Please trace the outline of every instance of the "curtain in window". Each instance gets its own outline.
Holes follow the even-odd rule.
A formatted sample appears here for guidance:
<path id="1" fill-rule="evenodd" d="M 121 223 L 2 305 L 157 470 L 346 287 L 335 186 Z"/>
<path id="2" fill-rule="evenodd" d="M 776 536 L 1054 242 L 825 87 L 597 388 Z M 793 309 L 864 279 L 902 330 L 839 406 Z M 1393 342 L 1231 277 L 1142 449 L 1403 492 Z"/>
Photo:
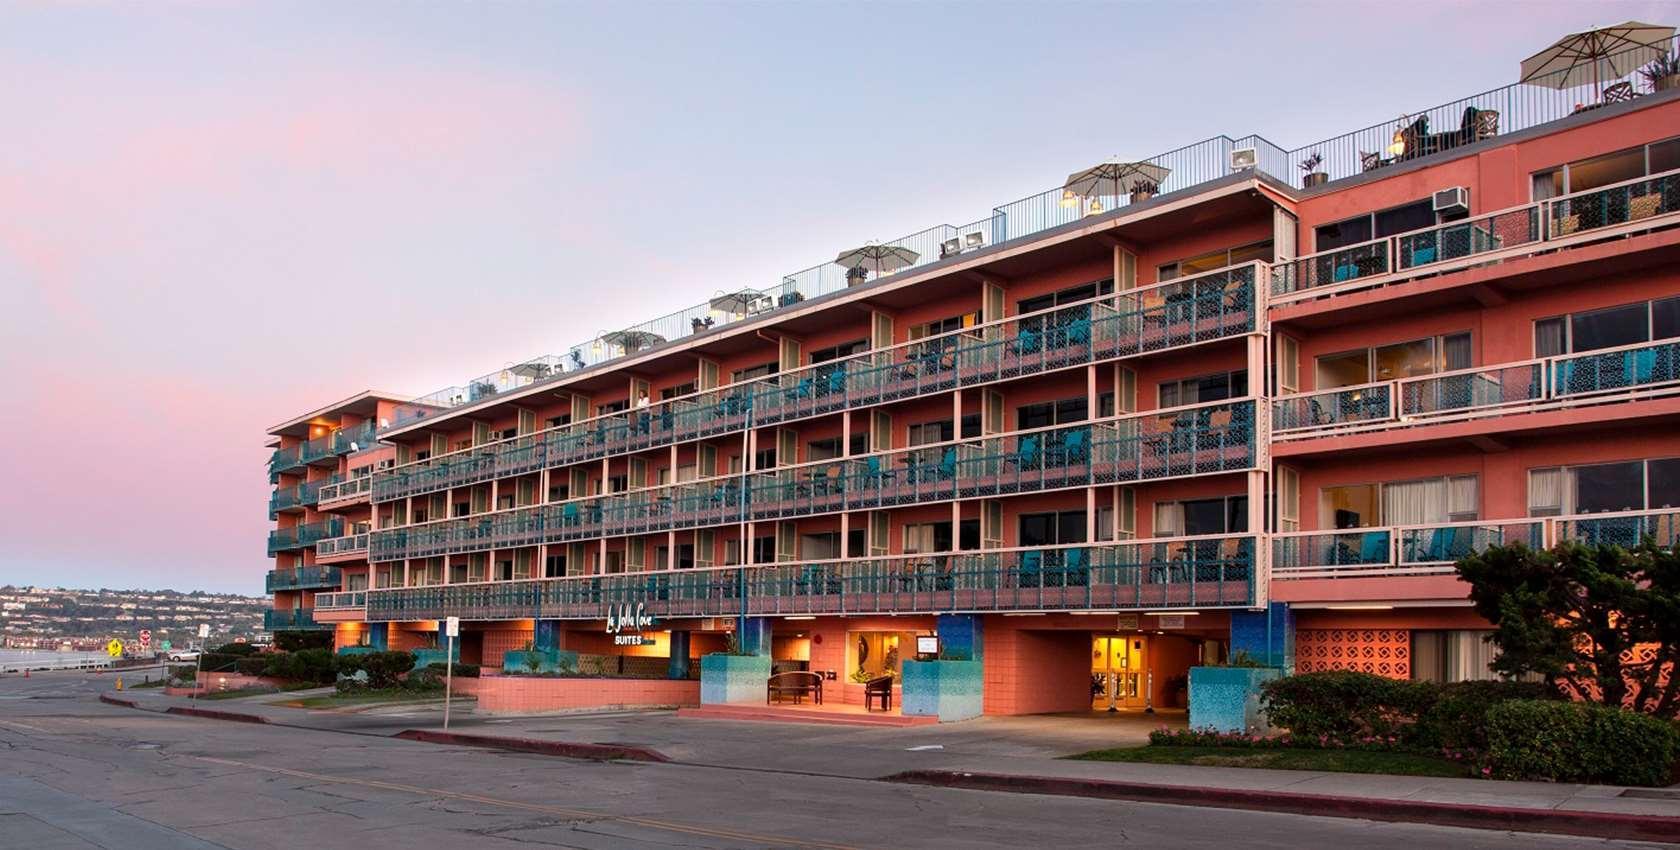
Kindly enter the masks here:
<path id="1" fill-rule="evenodd" d="M 1572 476 L 1567 476 L 1563 468 L 1554 467 L 1530 470 L 1528 493 L 1529 516 L 1553 516 L 1573 513 L 1572 495 L 1574 490 Z"/>
<path id="2" fill-rule="evenodd" d="M 1470 368 L 1472 364 L 1471 338 L 1470 334 L 1456 334 L 1445 337 L 1443 341 L 1443 368 L 1447 371 L 1451 371 Z"/>
<path id="3" fill-rule="evenodd" d="M 1448 495 L 1447 509 L 1450 521 L 1466 521 L 1475 519 L 1479 514 L 1478 481 L 1477 476 L 1456 476 L 1448 479 L 1447 485 Z"/>
<path id="4" fill-rule="evenodd" d="M 1484 631 L 1455 630 L 1445 633 L 1446 664 L 1445 675 L 1446 681 L 1491 680 L 1498 678 L 1490 669 L 1495 655 L 1495 650 L 1492 644 L 1482 639 L 1489 633 Z"/>
<path id="5" fill-rule="evenodd" d="M 1447 488 L 1444 479 L 1391 483 L 1383 485 L 1383 523 L 1389 525 L 1411 525 L 1442 522 L 1447 521 Z"/>
<path id="6" fill-rule="evenodd" d="M 1565 326 L 1562 319 L 1548 319 L 1535 322 L 1535 343 L 1534 348 L 1536 357 L 1546 357 L 1555 356 L 1565 353 Z"/>
<path id="7" fill-rule="evenodd" d="M 1185 521 L 1183 504 L 1178 502 L 1158 502 L 1155 507 L 1154 530 L 1154 537 L 1180 536 L 1184 534 Z"/>

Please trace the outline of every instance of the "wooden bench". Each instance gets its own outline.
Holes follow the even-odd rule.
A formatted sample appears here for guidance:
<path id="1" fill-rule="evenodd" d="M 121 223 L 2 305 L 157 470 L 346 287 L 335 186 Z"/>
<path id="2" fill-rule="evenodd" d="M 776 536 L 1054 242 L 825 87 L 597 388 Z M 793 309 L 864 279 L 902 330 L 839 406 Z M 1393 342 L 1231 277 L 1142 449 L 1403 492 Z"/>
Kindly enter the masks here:
<path id="1" fill-rule="evenodd" d="M 879 700 L 883 711 L 890 711 L 892 707 L 892 687 L 894 679 L 890 674 L 869 680 L 865 685 L 865 702 L 866 712 L 872 709 L 874 701 Z"/>
<path id="2" fill-rule="evenodd" d="M 811 697 L 814 704 L 822 705 L 823 677 L 821 673 L 806 671 L 790 671 L 771 675 L 767 683 L 767 703 L 783 702 L 790 696 L 795 704 L 801 704 L 807 696 Z"/>

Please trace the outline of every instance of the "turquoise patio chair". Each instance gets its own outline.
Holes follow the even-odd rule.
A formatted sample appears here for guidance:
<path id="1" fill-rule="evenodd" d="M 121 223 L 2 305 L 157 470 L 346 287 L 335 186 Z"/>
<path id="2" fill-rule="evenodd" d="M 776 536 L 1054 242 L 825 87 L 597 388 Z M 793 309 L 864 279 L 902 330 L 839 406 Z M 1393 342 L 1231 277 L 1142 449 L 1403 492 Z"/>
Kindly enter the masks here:
<path id="1" fill-rule="evenodd" d="M 1090 565 L 1087 550 L 1078 548 L 1065 551 L 1063 569 L 1065 586 L 1087 586 L 1089 582 L 1089 569 Z"/>
<path id="2" fill-rule="evenodd" d="M 1035 469 L 1041 467 L 1040 438 L 1037 434 L 1021 437 L 1018 443 L 1018 450 L 1007 459 L 1020 470 Z"/>
<path id="3" fill-rule="evenodd" d="M 1379 564 L 1386 563 L 1388 559 L 1388 532 L 1367 532 L 1362 535 L 1360 551 L 1360 564 Z"/>
<path id="4" fill-rule="evenodd" d="M 1035 588 L 1041 586 L 1043 569 L 1043 553 L 1039 551 L 1027 551 L 1021 553 L 1018 574 L 1018 586 L 1023 588 L 1030 587 Z"/>

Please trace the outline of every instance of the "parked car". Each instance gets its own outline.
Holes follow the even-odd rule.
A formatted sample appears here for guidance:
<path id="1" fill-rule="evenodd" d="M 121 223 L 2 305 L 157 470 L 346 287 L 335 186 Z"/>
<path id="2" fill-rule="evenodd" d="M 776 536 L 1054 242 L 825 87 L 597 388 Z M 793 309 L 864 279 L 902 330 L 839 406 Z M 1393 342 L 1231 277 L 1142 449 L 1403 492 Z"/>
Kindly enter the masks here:
<path id="1" fill-rule="evenodd" d="M 166 659 L 170 662 L 196 662 L 199 658 L 200 652 L 196 650 L 186 649 L 172 650 L 167 653 Z"/>

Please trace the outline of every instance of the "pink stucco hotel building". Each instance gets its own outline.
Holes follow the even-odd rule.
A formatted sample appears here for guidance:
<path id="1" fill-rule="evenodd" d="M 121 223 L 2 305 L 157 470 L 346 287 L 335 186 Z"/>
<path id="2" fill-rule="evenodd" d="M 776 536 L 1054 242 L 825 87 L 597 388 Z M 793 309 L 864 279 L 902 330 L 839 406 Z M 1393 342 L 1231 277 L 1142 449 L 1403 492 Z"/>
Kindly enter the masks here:
<path id="1" fill-rule="evenodd" d="M 1239 654 L 1300 670 L 1346 668 L 1435 681 L 1486 677 L 1490 651 L 1452 562 L 1491 542 L 1676 538 L 1680 478 L 1680 90 L 1660 90 L 1606 104 L 1581 92 L 1521 84 L 1290 151 L 1257 137 L 1212 139 L 1136 163 L 1112 163 L 961 225 L 941 225 L 570 348 L 503 368 L 421 399 L 364 392 L 272 428 L 271 629 L 333 629 L 339 647 L 435 648 L 443 618 L 462 618 L 461 660 L 497 667 L 506 651 L 532 647 L 665 661 L 673 679 L 693 679 L 702 656 L 732 645 L 769 656 L 774 669 L 831 673 L 829 702 L 863 702 L 862 680 L 892 672 L 938 637 L 942 654 L 981 662 L 982 711 L 1003 714 L 1182 706 L 1185 671 Z"/>

